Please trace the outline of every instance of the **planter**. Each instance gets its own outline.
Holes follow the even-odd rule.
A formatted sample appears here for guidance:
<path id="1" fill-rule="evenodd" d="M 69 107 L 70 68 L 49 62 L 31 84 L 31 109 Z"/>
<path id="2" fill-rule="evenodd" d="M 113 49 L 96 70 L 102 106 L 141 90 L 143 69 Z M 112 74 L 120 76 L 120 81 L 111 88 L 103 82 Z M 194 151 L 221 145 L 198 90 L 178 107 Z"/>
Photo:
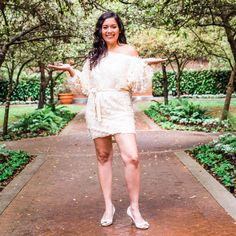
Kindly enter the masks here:
<path id="1" fill-rule="evenodd" d="M 58 93 L 58 98 L 60 102 L 60 104 L 71 104 L 73 100 L 74 95 L 71 93 L 60 93 L 59 95 Z"/>

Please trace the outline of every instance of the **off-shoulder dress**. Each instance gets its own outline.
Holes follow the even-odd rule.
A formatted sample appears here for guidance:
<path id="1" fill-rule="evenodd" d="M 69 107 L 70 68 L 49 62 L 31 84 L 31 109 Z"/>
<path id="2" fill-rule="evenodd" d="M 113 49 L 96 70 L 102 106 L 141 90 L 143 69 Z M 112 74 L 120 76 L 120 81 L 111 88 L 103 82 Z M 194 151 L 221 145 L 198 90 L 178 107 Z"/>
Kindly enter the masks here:
<path id="1" fill-rule="evenodd" d="M 142 93 L 149 89 L 151 85 L 153 73 L 151 67 L 146 64 L 141 58 L 115 52 L 108 51 L 106 55 L 101 60 L 97 66 L 91 70 L 90 69 L 88 59 L 85 63 L 81 72 L 77 71 L 75 76 L 68 79 L 68 84 L 74 92 L 80 91 L 88 97 L 85 116 L 88 129 L 93 140 L 94 138 L 103 137 L 120 133 L 135 133 L 135 123 L 131 97 L 132 93 L 135 92 Z"/>

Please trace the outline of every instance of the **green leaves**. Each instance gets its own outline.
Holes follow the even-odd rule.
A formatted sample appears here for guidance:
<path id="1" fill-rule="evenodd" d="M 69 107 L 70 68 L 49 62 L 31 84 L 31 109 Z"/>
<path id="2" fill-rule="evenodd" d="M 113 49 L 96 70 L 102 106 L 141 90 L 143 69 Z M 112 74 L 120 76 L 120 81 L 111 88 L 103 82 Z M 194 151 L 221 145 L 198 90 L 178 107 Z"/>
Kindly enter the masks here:
<path id="1" fill-rule="evenodd" d="M 7 150 L 5 145 L 1 145 L 0 148 L 0 188 L 1 186 L 3 181 L 5 181 L 10 177 L 22 166 L 28 163 L 30 159 L 30 157 L 26 152 L 22 151 L 17 151 Z"/>
<path id="2" fill-rule="evenodd" d="M 222 136 L 221 136 L 216 140 L 208 144 L 202 145 L 195 148 L 192 152 L 193 156 L 207 169 L 214 175 L 227 187 L 231 186 L 236 187 L 236 136 L 231 134 L 227 134 Z"/>
<path id="3" fill-rule="evenodd" d="M 162 103 L 156 102 L 156 104 L 151 106 L 147 109 L 144 112 L 153 119 L 153 120 L 164 128 L 168 129 L 189 130 L 203 131 L 206 132 L 215 131 L 230 130 L 231 128 L 229 121 L 220 122 L 218 119 L 214 119 L 206 114 L 207 110 L 203 109 L 199 105 L 195 105 L 187 100 L 181 99 L 172 99 L 167 106 Z"/>
<path id="4" fill-rule="evenodd" d="M 10 139 L 18 139 L 22 137 L 31 137 L 54 134 L 58 133 L 67 123 L 70 120 L 74 117 L 75 113 L 72 113 L 64 107 L 56 107 L 56 108 L 55 112 L 52 111 L 50 106 L 37 110 L 34 112 L 26 115 L 17 122 L 10 127 L 9 130 Z"/>
<path id="5" fill-rule="evenodd" d="M 207 70 L 195 71 L 185 70 L 181 76 L 181 90 L 183 94 L 214 94 L 225 93 L 226 88 L 228 79 L 230 75 L 230 71 L 226 70 Z M 158 96 L 162 95 L 163 91 L 162 81 L 163 79 L 162 73 L 158 72 L 153 78 L 153 95 Z M 169 91 L 175 90 L 176 86 L 175 76 L 174 72 L 168 72 L 167 75 L 168 75 Z"/>

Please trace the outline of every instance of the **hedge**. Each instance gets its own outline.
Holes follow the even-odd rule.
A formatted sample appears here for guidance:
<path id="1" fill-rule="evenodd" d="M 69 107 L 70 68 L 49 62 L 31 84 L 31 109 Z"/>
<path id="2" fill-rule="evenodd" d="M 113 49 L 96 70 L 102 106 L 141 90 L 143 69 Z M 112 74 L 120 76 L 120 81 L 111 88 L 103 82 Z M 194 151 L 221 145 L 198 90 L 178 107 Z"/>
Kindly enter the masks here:
<path id="1" fill-rule="evenodd" d="M 13 94 L 12 99 L 12 101 L 26 101 L 28 100 L 33 101 L 37 101 L 39 98 L 40 85 L 40 81 L 39 74 L 31 74 L 31 75 L 27 77 L 23 77 Z M 0 102 L 5 102 L 6 98 L 7 91 L 8 81 L 0 79 Z M 49 90 L 49 86 L 46 90 L 46 95 L 48 98 L 50 93 Z M 58 84 L 62 83 L 63 80 L 60 78 L 58 79 L 57 80 Z M 59 85 L 55 87 L 57 88 Z"/>
<path id="2" fill-rule="evenodd" d="M 230 75 L 230 70 L 204 70 L 200 71 L 188 70 L 184 70 L 181 79 L 181 88 L 182 94 L 225 94 L 227 85 Z M 163 87 L 162 82 L 163 80 L 161 71 L 154 74 L 153 83 L 153 96 L 161 96 L 163 93 Z M 169 92 L 176 91 L 175 76 L 174 72 L 167 72 L 168 80 L 168 88 Z M 236 84 L 234 84 L 235 89 L 236 88 Z"/>
<path id="3" fill-rule="evenodd" d="M 183 94 L 225 94 L 226 88 L 230 74 L 230 70 L 204 70 L 200 71 L 188 70 L 184 70 L 181 79 L 181 90 Z M 33 101 L 38 100 L 40 83 L 38 74 L 33 74 L 29 76 L 24 78 L 23 78 L 17 87 L 13 95 L 12 101 L 25 101 L 29 99 Z M 163 96 L 162 74 L 161 72 L 156 72 L 153 78 L 153 96 Z M 169 92 L 176 91 L 175 78 L 174 72 L 167 72 L 169 87 L 168 85 Z M 7 85 L 7 81 L 0 79 L 0 102 L 4 102 L 6 97 Z M 47 90 L 47 95 L 49 95 L 49 90 Z M 234 87 L 236 88 L 236 84 Z"/>

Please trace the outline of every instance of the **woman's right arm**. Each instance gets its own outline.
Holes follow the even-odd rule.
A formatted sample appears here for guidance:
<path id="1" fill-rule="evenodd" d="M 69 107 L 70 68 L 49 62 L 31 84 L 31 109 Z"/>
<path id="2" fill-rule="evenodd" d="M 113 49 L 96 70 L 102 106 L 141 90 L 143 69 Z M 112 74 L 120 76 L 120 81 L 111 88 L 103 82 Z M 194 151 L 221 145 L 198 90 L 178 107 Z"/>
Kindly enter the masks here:
<path id="1" fill-rule="evenodd" d="M 83 67 L 82 71 L 75 69 L 69 64 L 57 63 L 59 64 L 53 65 L 48 65 L 48 68 L 50 68 L 61 71 L 67 72 L 70 74 L 70 78 L 67 79 L 67 83 L 71 90 L 75 92 L 76 93 L 83 93 L 84 95 L 88 95 L 90 86 L 89 83 L 90 72 L 89 61 L 87 60 Z"/>
<path id="2" fill-rule="evenodd" d="M 74 77 L 76 73 L 76 70 L 69 64 L 57 63 L 59 64 L 53 65 L 50 64 L 46 67 L 61 71 L 69 72 L 70 76 L 70 77 Z"/>

